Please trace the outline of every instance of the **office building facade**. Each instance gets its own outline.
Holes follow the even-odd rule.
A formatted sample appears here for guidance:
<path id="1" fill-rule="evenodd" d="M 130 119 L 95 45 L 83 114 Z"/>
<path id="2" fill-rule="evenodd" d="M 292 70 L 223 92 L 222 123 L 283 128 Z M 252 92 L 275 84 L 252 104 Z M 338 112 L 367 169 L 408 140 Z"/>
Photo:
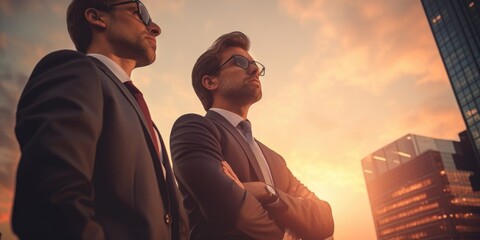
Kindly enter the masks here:
<path id="1" fill-rule="evenodd" d="M 471 178 L 473 172 L 468 169 L 474 159 L 461 147 L 470 145 L 454 141 L 442 140 L 409 134 L 385 146 L 362 159 L 362 165 L 368 193 L 377 236 L 379 240 L 421 239 L 480 239 L 480 192 L 472 189 Z"/>
<path id="2" fill-rule="evenodd" d="M 452 87 L 468 131 L 468 136 L 474 146 L 475 153 L 477 156 L 477 161 L 480 161 L 480 53 L 480 0 L 421 0 L 423 7 L 442 59 Z M 476 163 L 480 166 L 480 162 Z"/>

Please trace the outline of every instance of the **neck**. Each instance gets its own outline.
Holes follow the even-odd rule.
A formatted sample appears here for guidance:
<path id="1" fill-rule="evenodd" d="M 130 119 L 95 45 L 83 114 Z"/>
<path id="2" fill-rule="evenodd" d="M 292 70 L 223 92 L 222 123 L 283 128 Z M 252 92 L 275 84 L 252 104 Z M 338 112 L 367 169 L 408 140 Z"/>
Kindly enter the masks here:
<path id="1" fill-rule="evenodd" d="M 234 113 L 242 117 L 243 121 L 247 119 L 247 116 L 250 105 L 246 106 L 238 106 L 230 104 L 224 103 L 225 104 L 215 103 L 212 106 L 212 108 L 218 108 L 226 110 Z"/>
<path id="2" fill-rule="evenodd" d="M 126 73 L 131 78 L 131 74 L 136 65 L 136 61 L 132 59 L 128 59 L 120 57 L 114 53 L 113 49 L 107 45 L 103 44 L 92 44 L 87 51 L 87 55 L 89 53 L 94 53 L 103 55 L 109 58 L 119 65 Z"/>

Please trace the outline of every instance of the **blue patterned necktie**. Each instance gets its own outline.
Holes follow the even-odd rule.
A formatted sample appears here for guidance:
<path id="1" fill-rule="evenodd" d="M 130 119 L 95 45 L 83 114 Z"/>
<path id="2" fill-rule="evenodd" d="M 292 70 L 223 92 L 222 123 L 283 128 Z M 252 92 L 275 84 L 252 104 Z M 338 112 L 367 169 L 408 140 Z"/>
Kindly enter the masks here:
<path id="1" fill-rule="evenodd" d="M 243 132 L 248 144 L 253 152 L 259 165 L 264 178 L 266 183 L 272 186 L 274 186 L 273 179 L 267 162 L 261 150 L 258 145 L 255 141 L 252 134 L 251 123 L 248 120 L 242 121 L 238 124 Z"/>

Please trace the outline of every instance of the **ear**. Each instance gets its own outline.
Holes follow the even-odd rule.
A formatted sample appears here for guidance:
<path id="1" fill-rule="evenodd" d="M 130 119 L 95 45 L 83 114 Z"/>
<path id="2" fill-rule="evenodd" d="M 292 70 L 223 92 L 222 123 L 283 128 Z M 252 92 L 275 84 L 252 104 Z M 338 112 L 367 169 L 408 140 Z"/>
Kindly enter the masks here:
<path id="1" fill-rule="evenodd" d="M 101 28 L 105 28 L 106 26 L 105 20 L 106 16 L 105 12 L 100 11 L 94 8 L 88 8 L 87 10 L 86 8 L 85 14 L 84 14 L 87 21 L 94 26 L 96 26 Z"/>
<path id="2" fill-rule="evenodd" d="M 202 77 L 202 85 L 208 90 L 212 91 L 217 89 L 218 87 L 218 78 L 212 76 L 206 75 Z"/>

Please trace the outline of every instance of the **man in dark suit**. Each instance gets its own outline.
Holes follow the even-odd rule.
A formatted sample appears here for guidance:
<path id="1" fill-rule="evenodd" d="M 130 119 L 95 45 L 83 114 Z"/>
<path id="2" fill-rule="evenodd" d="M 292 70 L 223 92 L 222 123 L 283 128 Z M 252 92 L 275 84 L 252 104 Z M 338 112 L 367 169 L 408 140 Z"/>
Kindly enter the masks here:
<path id="1" fill-rule="evenodd" d="M 160 135 L 155 129 L 142 95 L 133 85 L 129 77 L 133 69 L 151 64 L 155 60 L 156 38 L 160 33 L 160 27 L 152 21 L 145 6 L 140 1 L 92 0 L 72 0 L 67 12 L 67 24 L 70 35 L 78 51 L 65 50 L 50 53 L 37 64 L 21 96 L 17 111 L 16 134 L 22 153 L 18 168 L 12 223 L 15 233 L 22 239 L 129 239 L 133 240 L 144 239 L 185 239 L 187 234 L 186 216 L 181 220 L 182 206 L 178 199 L 179 192 L 174 181 L 166 150 Z"/>
<path id="2" fill-rule="evenodd" d="M 322 239 L 332 236 L 334 227 L 331 209 L 328 203 L 319 199 L 292 174 L 281 156 L 258 141 L 253 140 L 251 128 L 247 116 L 250 106 L 262 97 L 260 78 L 265 72 L 263 65 L 253 60 L 248 51 L 250 42 L 242 32 L 233 32 L 222 36 L 203 54 L 199 57 L 192 71 L 192 83 L 195 91 L 207 112 L 205 117 L 194 114 L 188 114 L 181 117 L 174 124 L 171 135 L 171 150 L 175 172 L 189 217 L 190 239 L 304 239 Z"/>

